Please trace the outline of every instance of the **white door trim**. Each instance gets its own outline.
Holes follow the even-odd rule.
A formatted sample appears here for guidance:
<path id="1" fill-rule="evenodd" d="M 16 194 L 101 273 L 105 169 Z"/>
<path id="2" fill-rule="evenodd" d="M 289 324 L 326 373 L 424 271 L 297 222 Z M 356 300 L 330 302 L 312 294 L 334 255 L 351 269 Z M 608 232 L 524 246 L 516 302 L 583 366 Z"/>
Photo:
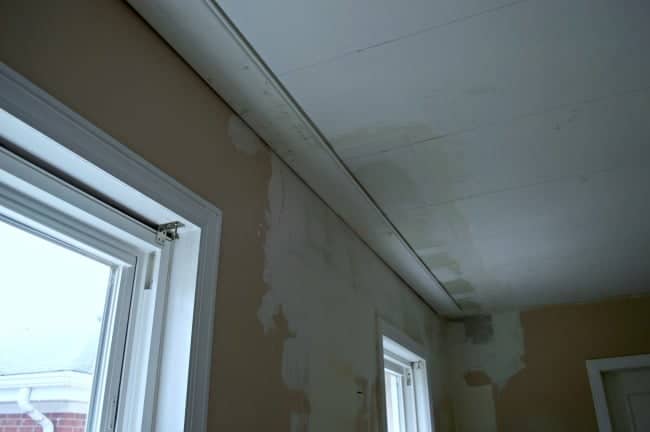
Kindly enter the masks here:
<path id="1" fill-rule="evenodd" d="M 0 115 L 4 111 L 44 135 L 38 144 L 28 145 L 21 149 L 63 175 L 97 189 L 110 192 L 109 196 L 125 197 L 117 205 L 155 223 L 159 224 L 171 221 L 165 220 L 172 211 L 182 222 L 200 229 L 200 240 L 189 365 L 189 374 L 184 431 L 203 432 L 207 430 L 208 401 L 210 380 L 209 376 L 212 359 L 213 331 L 222 215 L 219 209 L 188 189 L 36 86 L 4 64 L 0 62 Z M 98 169 L 109 173 L 112 179 L 100 185 L 93 184 L 88 174 Z M 70 172 L 70 166 L 75 166 L 75 172 Z"/>
<path id="2" fill-rule="evenodd" d="M 612 432 L 612 427 L 602 375 L 605 372 L 626 369 L 632 369 L 644 367 L 650 367 L 650 354 L 639 355 L 588 360 L 587 360 L 586 365 L 594 403 L 599 430 L 601 432 Z"/>

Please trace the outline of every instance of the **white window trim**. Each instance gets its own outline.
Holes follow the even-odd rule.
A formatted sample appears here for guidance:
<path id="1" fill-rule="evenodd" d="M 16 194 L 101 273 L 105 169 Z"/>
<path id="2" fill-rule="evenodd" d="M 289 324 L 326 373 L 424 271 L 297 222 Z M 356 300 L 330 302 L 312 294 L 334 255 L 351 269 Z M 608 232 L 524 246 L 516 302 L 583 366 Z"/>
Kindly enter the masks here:
<path id="1" fill-rule="evenodd" d="M 112 282 L 106 298 L 103 325 L 99 336 L 98 358 L 93 375 L 87 420 L 90 430 L 113 430 L 116 417 L 123 430 L 151 430 L 156 405 L 160 363 L 162 320 L 167 307 L 170 242 L 157 242 L 157 231 L 129 217 L 7 150 L 0 147 L 0 218 L 40 237 L 45 237 L 112 267 Z M 3 112 L 0 117 L 3 133 L 19 121 Z M 17 144 L 22 138 L 37 141 L 38 137 L 33 129 L 26 126 L 22 137 L 13 137 Z M 32 401 L 36 397 L 29 387 L 18 392 L 22 400 L 26 391 Z M 193 293 L 183 301 L 187 304 L 193 300 Z M 189 350 L 185 350 L 185 365 L 189 360 Z M 151 289 L 145 289 L 147 279 L 151 280 Z M 130 407 L 129 415 L 123 415 L 124 407 Z M 123 377 L 123 369 L 129 373 Z M 138 349 L 128 349 L 135 345 Z"/>
<path id="2" fill-rule="evenodd" d="M 650 354 L 639 355 L 586 360 L 586 366 L 593 398 L 598 426 L 600 432 L 612 432 L 612 426 L 603 380 L 603 373 L 612 371 L 628 369 L 634 369 L 646 367 L 650 367 Z"/>
<path id="3" fill-rule="evenodd" d="M 424 368 L 418 369 L 413 367 L 413 381 L 420 385 L 414 385 L 415 391 L 415 404 L 417 412 L 417 432 L 435 432 L 433 421 L 431 391 L 427 374 L 428 368 L 432 363 L 430 355 L 421 344 L 415 341 L 399 329 L 380 317 L 377 317 L 378 345 L 378 355 L 380 390 L 382 399 L 380 412 L 382 416 L 380 424 L 384 432 L 388 431 L 386 407 L 385 402 L 386 387 L 384 375 L 384 368 L 385 346 L 388 351 L 409 362 L 424 361 Z"/>
<path id="4" fill-rule="evenodd" d="M 221 213 L 219 209 L 180 184 L 38 88 L 4 64 L 0 63 L 0 115 L 10 115 L 37 131 L 38 137 L 21 141 L 17 150 L 33 160 L 38 160 L 60 175 L 89 189 L 99 191 L 119 207 L 157 224 L 178 220 L 197 229 L 198 256 L 192 325 L 184 431 L 203 432 L 207 430 L 210 367 L 212 362 L 213 327 L 217 280 L 217 269 L 221 228 Z M 164 357 L 161 363 L 161 381 L 164 377 L 166 366 Z M 14 137 L 0 136 L 15 145 Z"/>

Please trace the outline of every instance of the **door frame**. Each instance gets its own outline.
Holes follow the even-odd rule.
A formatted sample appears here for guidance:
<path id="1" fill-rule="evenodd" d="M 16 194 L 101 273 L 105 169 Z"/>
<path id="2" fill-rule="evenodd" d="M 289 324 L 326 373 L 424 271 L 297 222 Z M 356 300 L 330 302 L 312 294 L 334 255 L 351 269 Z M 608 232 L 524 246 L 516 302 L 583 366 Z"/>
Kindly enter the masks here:
<path id="1" fill-rule="evenodd" d="M 586 365 L 593 398 L 598 426 L 600 432 L 612 432 L 612 425 L 609 412 L 603 380 L 603 373 L 616 370 L 633 369 L 645 367 L 650 367 L 650 354 L 638 355 L 586 360 Z"/>

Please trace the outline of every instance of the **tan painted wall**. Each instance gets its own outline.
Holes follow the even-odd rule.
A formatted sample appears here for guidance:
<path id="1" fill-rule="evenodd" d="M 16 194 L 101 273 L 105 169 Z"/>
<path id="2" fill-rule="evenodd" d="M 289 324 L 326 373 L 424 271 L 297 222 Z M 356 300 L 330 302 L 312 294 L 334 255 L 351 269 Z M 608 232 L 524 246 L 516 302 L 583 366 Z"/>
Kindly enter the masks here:
<path id="1" fill-rule="evenodd" d="M 523 432 L 554 431 L 559 432 L 598 431 L 585 362 L 590 359 L 650 353 L 650 296 L 608 301 L 594 304 L 555 306 L 520 312 L 497 313 L 491 316 L 491 325 L 468 326 L 461 322 L 450 324 L 446 330 L 456 427 L 457 432 L 472 432 L 496 430 L 503 432 Z"/>
<path id="2" fill-rule="evenodd" d="M 515 375 L 497 395 L 496 401 L 497 419 L 500 431 L 515 431 L 520 432 L 550 430 L 561 432 L 566 431 L 597 431 L 597 425 L 585 364 L 586 360 L 591 359 L 650 353 L 650 297 L 645 297 L 582 305 L 559 306 L 524 312 L 521 316 L 525 343 L 525 368 Z"/>
<path id="3" fill-rule="evenodd" d="M 375 431 L 379 422 L 377 386 L 375 320 L 379 314 L 425 345 L 435 358 L 430 374 L 436 406 L 446 406 L 442 381 L 441 321 L 390 272 L 282 163 L 273 157 L 265 146 L 255 153 L 248 143 L 232 142 L 241 138 L 241 130 L 233 132 L 232 125 L 237 122 L 228 107 L 192 71 L 125 3 L 109 0 L 44 1 L 0 0 L 0 60 L 223 210 L 224 219 L 215 329 L 214 362 L 211 384 L 209 430 L 260 431 L 320 430 L 327 431 Z M 446 407 L 436 411 L 436 421 L 446 424 Z"/>
<path id="4" fill-rule="evenodd" d="M 210 409 L 210 430 L 269 431 L 311 430 L 364 431 L 378 429 L 374 319 L 378 313 L 426 345 L 436 360 L 430 369 L 439 431 L 452 430 L 441 359 L 443 324 L 366 249 L 350 231 L 265 148 L 252 155 L 238 150 L 228 133 L 232 112 L 128 6 L 115 0 L 86 0 L 53 2 L 0 0 L 0 59 L 223 210 L 224 217 Z M 589 305 L 552 307 L 518 314 L 496 314 L 494 332 L 486 343 L 466 339 L 477 330 L 458 322 L 448 326 L 449 383 L 454 387 L 455 430 L 553 431 L 595 431 L 596 426 L 584 364 L 585 359 L 650 352 L 650 298 Z"/>

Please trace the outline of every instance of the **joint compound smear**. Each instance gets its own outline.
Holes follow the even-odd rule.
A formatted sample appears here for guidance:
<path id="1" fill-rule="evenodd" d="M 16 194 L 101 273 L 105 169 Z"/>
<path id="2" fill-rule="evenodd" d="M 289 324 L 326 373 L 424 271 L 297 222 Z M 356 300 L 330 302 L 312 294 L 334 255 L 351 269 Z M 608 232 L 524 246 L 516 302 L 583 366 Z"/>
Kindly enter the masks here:
<path id="1" fill-rule="evenodd" d="M 292 432 L 307 430 L 373 430 L 380 416 L 374 406 L 377 399 L 373 384 L 377 381 L 378 347 L 377 320 L 379 316 L 405 332 L 430 352 L 441 352 L 441 324 L 428 307 L 405 286 L 316 195 L 307 188 L 278 157 L 272 156 L 272 174 L 269 186 L 264 278 L 269 289 L 262 298 L 257 316 L 266 333 L 272 332 L 276 325 L 275 317 L 280 314 L 286 317 L 288 332 L 283 345 L 281 370 L 277 371 L 287 388 L 304 393 L 308 397 L 309 411 L 291 412 Z M 438 394 L 441 381 L 441 355 L 432 356 L 430 374 L 434 396 Z"/>
<path id="2" fill-rule="evenodd" d="M 497 425 L 494 396 L 497 391 L 505 386 L 510 378 L 520 371 L 525 366 L 522 358 L 524 354 L 524 337 L 519 312 L 506 312 L 483 316 L 472 317 L 459 321 L 448 323 L 446 330 L 446 346 L 450 371 L 449 378 L 455 412 L 471 412 L 472 416 L 462 416 L 454 417 L 456 430 L 462 432 L 497 432 Z"/>
<path id="3" fill-rule="evenodd" d="M 482 371 L 488 376 L 493 384 L 500 388 L 506 385 L 507 381 L 525 366 L 522 358 L 524 354 L 524 339 L 519 312 L 507 312 L 503 313 L 497 313 L 490 316 L 468 318 L 462 322 L 450 323 L 447 330 L 450 357 L 451 363 L 457 365 L 456 373 L 462 376 L 471 371 Z"/>
<path id="4" fill-rule="evenodd" d="M 243 122 L 239 116 L 234 114 L 229 117 L 228 124 L 228 135 L 232 143 L 237 150 L 251 156 L 255 155 L 259 149 L 263 147 L 263 144 L 259 137 Z"/>

